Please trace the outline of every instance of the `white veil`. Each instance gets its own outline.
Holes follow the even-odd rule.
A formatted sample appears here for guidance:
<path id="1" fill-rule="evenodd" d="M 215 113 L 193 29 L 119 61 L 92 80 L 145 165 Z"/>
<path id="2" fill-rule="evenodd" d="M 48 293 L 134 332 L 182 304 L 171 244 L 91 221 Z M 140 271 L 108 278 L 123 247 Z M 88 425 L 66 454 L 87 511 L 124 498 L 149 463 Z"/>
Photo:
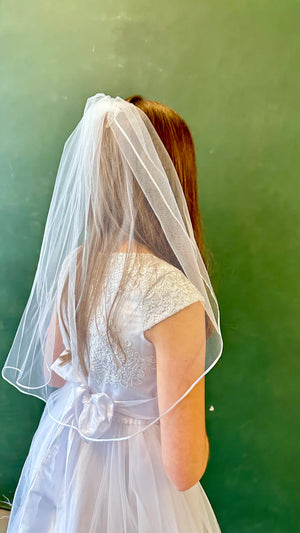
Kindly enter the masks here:
<path id="1" fill-rule="evenodd" d="M 47 402 L 49 413 L 58 423 L 76 428 L 86 439 L 99 441 L 120 440 L 129 438 L 149 427 L 177 405 L 215 364 L 221 355 L 223 346 L 218 305 L 206 268 L 195 240 L 191 221 L 182 187 L 170 156 L 150 120 L 137 106 L 120 98 L 98 93 L 87 99 L 82 118 L 65 143 L 58 171 L 48 215 L 38 264 L 30 296 L 2 371 L 2 376 L 22 392 L 35 396 Z M 91 389 L 88 374 L 89 361 L 87 352 L 82 350 L 82 331 L 80 321 L 80 306 L 95 287 L 95 277 L 90 267 L 97 254 L 101 254 L 101 262 L 109 269 L 112 247 L 116 251 L 126 242 L 128 255 L 132 255 L 134 241 L 139 241 L 150 248 L 152 253 L 179 268 L 198 290 L 206 313 L 206 336 L 203 357 L 203 372 L 167 411 L 159 414 L 142 401 L 115 402 L 106 392 Z M 123 435 L 114 423 L 114 414 L 130 408 L 137 413 L 144 412 L 146 424 L 135 432 L 124 431 Z M 63 340 L 62 352 L 72 357 L 67 364 L 60 365 L 57 356 L 57 330 L 59 326 Z M 67 382 L 62 388 L 53 384 L 53 370 Z M 144 214 L 146 220 L 154 222 L 145 227 L 142 223 Z M 91 420 L 98 421 L 91 431 Z M 63 393 L 65 402 L 60 401 Z"/>

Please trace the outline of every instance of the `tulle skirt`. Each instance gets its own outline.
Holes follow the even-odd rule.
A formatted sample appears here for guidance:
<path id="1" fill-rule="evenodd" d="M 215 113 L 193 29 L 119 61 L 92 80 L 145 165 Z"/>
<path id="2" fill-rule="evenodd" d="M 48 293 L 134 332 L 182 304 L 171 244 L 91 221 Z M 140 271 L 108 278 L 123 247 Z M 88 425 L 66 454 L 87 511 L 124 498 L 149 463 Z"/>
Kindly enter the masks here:
<path id="1" fill-rule="evenodd" d="M 58 424 L 50 417 L 45 406 L 39 425 L 33 438 L 29 452 L 23 467 L 14 497 L 7 532 L 14 533 L 217 533 L 221 531 L 210 503 L 200 483 L 183 492 L 177 490 L 166 476 L 161 457 L 160 426 L 155 424 L 136 436 L 124 441 L 94 442 L 83 439 L 75 429 Z"/>

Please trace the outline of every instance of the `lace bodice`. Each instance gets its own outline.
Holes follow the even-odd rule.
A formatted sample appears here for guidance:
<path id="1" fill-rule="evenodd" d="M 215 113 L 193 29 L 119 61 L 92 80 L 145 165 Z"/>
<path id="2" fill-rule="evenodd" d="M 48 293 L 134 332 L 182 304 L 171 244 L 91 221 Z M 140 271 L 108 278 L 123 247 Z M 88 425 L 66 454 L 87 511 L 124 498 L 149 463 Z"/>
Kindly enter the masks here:
<path id="1" fill-rule="evenodd" d="M 96 387 L 103 389 L 107 388 L 116 394 L 121 386 L 124 395 L 127 391 L 129 396 L 133 389 L 143 395 L 156 395 L 156 358 L 154 346 L 144 337 L 144 332 L 155 324 L 198 300 L 203 300 L 202 295 L 180 270 L 151 254 L 145 253 L 138 253 L 139 265 L 138 277 L 132 277 L 135 283 L 128 282 L 126 286 L 126 293 L 122 309 L 120 326 L 118 331 L 127 359 L 118 369 L 106 335 L 103 307 L 100 302 L 95 320 L 90 321 L 88 333 L 88 344 L 90 363 L 90 383 Z M 106 287 L 106 298 L 113 298 L 117 289 L 122 273 L 122 268 L 125 254 L 120 252 L 114 254 L 113 266 Z M 115 345 L 114 349 L 120 361 L 124 361 L 124 355 Z"/>

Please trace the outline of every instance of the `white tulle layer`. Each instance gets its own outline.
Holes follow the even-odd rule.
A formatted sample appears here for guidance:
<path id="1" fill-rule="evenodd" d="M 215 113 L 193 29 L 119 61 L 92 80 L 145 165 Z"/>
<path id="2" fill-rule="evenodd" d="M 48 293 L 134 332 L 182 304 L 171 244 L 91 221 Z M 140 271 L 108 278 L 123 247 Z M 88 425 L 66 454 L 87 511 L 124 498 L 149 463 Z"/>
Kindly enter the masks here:
<path id="1" fill-rule="evenodd" d="M 159 424 L 154 424 L 145 431 L 128 440 L 112 442 L 94 442 L 84 440 L 76 430 L 56 423 L 49 417 L 46 407 L 35 434 L 16 489 L 7 532 L 12 533 L 189 533 L 220 533 L 219 526 L 209 501 L 200 483 L 185 492 L 178 491 L 166 476 L 161 459 L 160 428 Z"/>

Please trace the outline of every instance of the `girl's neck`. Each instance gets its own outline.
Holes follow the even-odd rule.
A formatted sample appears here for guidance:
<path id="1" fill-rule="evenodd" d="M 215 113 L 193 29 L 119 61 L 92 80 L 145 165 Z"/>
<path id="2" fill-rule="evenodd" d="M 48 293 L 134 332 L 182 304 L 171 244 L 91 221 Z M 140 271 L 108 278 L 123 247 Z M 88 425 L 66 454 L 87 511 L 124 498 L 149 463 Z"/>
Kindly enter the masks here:
<path id="1" fill-rule="evenodd" d="M 132 248 L 132 252 L 136 252 L 151 253 L 147 247 L 138 243 L 135 241 Z M 128 247 L 128 241 L 122 245 L 119 249 L 118 252 L 126 252 Z"/>

